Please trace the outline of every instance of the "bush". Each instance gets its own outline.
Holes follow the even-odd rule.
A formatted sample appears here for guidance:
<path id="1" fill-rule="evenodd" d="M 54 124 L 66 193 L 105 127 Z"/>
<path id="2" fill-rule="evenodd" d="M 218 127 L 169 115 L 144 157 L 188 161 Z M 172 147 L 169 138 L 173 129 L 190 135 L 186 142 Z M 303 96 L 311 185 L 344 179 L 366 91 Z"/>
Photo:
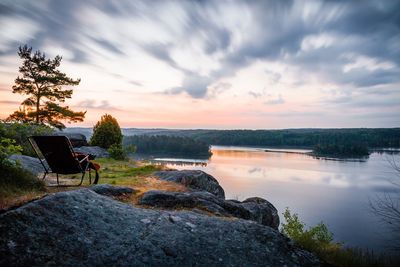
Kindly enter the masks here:
<path id="1" fill-rule="evenodd" d="M 326 225 L 322 222 L 313 227 L 311 227 L 307 230 L 305 230 L 305 224 L 299 219 L 297 214 L 291 214 L 289 209 L 287 207 L 283 214 L 287 224 L 283 223 L 282 225 L 281 232 L 295 241 L 300 245 L 305 248 L 313 251 L 317 249 L 321 249 L 335 245 L 340 246 L 341 244 L 337 243 L 333 243 L 333 235 L 328 229 Z"/>
<path id="2" fill-rule="evenodd" d="M 22 150 L 21 153 L 25 155 L 32 156 L 36 156 L 27 138 L 33 135 L 50 135 L 54 133 L 54 129 L 50 128 L 49 126 L 34 124 L 14 123 L 10 123 L 0 122 L 0 137 L 11 139 L 15 140 L 16 144 L 20 146 Z"/>
<path id="3" fill-rule="evenodd" d="M 112 144 L 108 150 L 109 154 L 110 152 L 110 157 L 117 160 L 123 160 L 127 159 L 127 151 L 123 149 L 121 144 Z"/>
<path id="4" fill-rule="evenodd" d="M 22 150 L 21 146 L 17 145 L 15 141 L 11 139 L 0 137 L 0 196 L 7 196 L 17 194 L 26 191 L 38 191 L 44 189 L 44 183 L 38 179 L 30 172 L 24 169 L 17 163 L 10 161 L 8 157 L 12 154 L 19 154 Z"/>
<path id="5" fill-rule="evenodd" d="M 342 243 L 333 242 L 333 234 L 328 229 L 326 225 L 322 222 L 313 227 L 309 227 L 306 231 L 306 225 L 300 220 L 297 214 L 291 214 L 290 210 L 287 207 L 283 214 L 286 221 L 287 222 L 282 224 L 281 231 L 284 234 L 288 237 L 294 240 L 296 244 L 314 253 L 319 257 L 334 266 L 361 266 L 359 267 L 368 266 L 374 267 L 383 266 L 399 266 L 400 258 L 392 255 L 380 254 L 376 254 L 372 251 L 368 250 L 364 250 L 357 248 L 352 248 L 344 247 Z"/>
<path id="6" fill-rule="evenodd" d="M 112 145 L 116 144 L 117 145 L 121 145 L 123 136 L 119 125 L 116 119 L 108 114 L 106 114 L 101 117 L 101 120 L 97 122 L 93 129 L 93 134 L 89 143 L 94 146 L 99 146 L 103 148 L 109 149 Z"/>

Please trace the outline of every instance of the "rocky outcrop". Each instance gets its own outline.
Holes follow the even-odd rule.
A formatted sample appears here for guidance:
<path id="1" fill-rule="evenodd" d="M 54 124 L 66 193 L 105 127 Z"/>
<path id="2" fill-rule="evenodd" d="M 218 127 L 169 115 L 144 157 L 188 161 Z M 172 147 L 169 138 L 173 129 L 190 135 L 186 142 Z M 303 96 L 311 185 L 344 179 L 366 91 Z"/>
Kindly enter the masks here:
<path id="1" fill-rule="evenodd" d="M 129 187 L 123 186 L 113 186 L 109 184 L 97 184 L 99 185 L 94 185 L 88 188 L 91 190 L 99 194 L 107 196 L 117 196 L 128 195 L 132 194 L 136 192 L 135 190 Z"/>
<path id="2" fill-rule="evenodd" d="M 50 265 L 67 266 L 321 266 L 321 262 L 313 255 L 297 247 L 288 239 L 272 228 L 247 220 L 228 220 L 216 217 L 212 217 L 187 211 L 172 211 L 150 210 L 131 206 L 100 195 L 88 189 L 56 193 L 0 215 L 0 266 L 46 266 Z"/>
<path id="3" fill-rule="evenodd" d="M 163 180 L 170 181 L 183 184 L 187 187 L 196 191 L 206 191 L 216 196 L 221 198 L 225 198 L 225 193 L 223 189 L 219 184 L 217 180 L 212 176 L 202 171 L 198 170 L 183 170 L 179 171 L 174 170 L 170 171 L 163 171 L 155 172 L 154 175 Z"/>
<path id="4" fill-rule="evenodd" d="M 37 175 L 44 172 L 44 168 L 40 162 L 41 161 L 37 158 L 32 157 L 23 155 L 14 154 L 9 157 L 9 159 L 15 162 L 18 162 L 21 166 L 23 168 L 31 172 L 35 175 Z M 44 164 L 46 164 L 45 161 Z"/>
<path id="5" fill-rule="evenodd" d="M 233 200 L 225 200 L 207 192 L 202 191 L 196 192 L 170 192 L 153 190 L 145 193 L 139 201 L 139 204 L 143 205 L 173 209 L 180 208 L 186 208 L 206 211 L 216 215 L 234 217 L 251 220 L 278 230 L 279 222 L 279 217 L 276 208 L 266 200 L 261 198 L 251 198 L 242 202 Z"/>
<path id="6" fill-rule="evenodd" d="M 57 132 L 53 135 L 65 136 L 69 139 L 73 147 L 89 146 L 85 135 L 78 133 L 71 133 L 61 132 Z"/>
<path id="7" fill-rule="evenodd" d="M 110 156 L 108 151 L 106 149 L 96 146 L 83 146 L 75 148 L 74 147 L 74 151 L 86 154 L 90 154 L 94 155 L 98 158 L 106 158 Z"/>
<path id="8" fill-rule="evenodd" d="M 276 208 L 268 201 L 262 198 L 258 197 L 253 197 L 244 200 L 241 204 L 245 209 L 249 210 L 252 215 L 251 219 L 260 223 L 264 225 L 269 225 L 277 230 L 280 222 L 278 212 Z"/>

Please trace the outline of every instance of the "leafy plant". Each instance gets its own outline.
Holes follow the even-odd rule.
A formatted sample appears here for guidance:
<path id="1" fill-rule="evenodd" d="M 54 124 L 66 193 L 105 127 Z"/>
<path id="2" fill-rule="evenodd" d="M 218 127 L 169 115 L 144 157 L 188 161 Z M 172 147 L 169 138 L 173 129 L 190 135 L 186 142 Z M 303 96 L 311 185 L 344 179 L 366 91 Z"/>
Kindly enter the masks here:
<path id="1" fill-rule="evenodd" d="M 20 154 L 22 150 L 21 146 L 14 144 L 16 143 L 15 140 L 10 139 L 8 138 L 4 138 L 0 137 L 0 159 L 2 162 L 7 160 L 8 162 L 8 156 L 14 154 Z"/>
<path id="2" fill-rule="evenodd" d="M 292 214 L 287 207 L 283 213 L 286 223 L 282 223 L 281 232 L 296 242 L 296 244 L 314 253 L 322 259 L 334 266 L 350 266 L 354 267 L 358 266 L 363 267 L 394 266 L 399 266 L 400 259 L 391 255 L 377 254 L 370 250 L 365 250 L 354 248 L 344 247 L 342 243 L 333 242 L 333 235 L 325 224 L 321 222 L 315 226 L 306 229 L 306 225 L 302 222 L 296 213 Z"/>
<path id="3" fill-rule="evenodd" d="M 292 214 L 287 207 L 283 213 L 286 223 L 282 224 L 281 232 L 292 239 L 305 248 L 310 250 L 321 249 L 332 246 L 332 245 L 339 246 L 342 244 L 338 243 L 333 243 L 333 235 L 328 229 L 326 225 L 322 222 L 313 227 L 309 227 L 308 229 L 305 229 L 306 225 L 299 220 L 298 214 Z"/>
<path id="4" fill-rule="evenodd" d="M 111 146 L 115 144 L 117 145 L 121 145 L 123 136 L 119 125 L 116 119 L 108 114 L 106 114 L 101 117 L 101 120 L 96 123 L 93 130 L 93 134 L 89 143 L 94 146 L 99 146 L 107 149 L 111 147 Z"/>
<path id="5" fill-rule="evenodd" d="M 127 159 L 127 154 L 126 150 L 123 149 L 121 144 L 112 144 L 108 150 L 109 154 L 110 152 L 110 157 L 117 160 L 123 160 Z"/>
<path id="6" fill-rule="evenodd" d="M 17 145 L 15 141 L 11 139 L 0 137 L 0 196 L 7 196 L 26 191 L 32 191 L 43 190 L 44 186 L 43 182 L 39 180 L 30 172 L 22 168 L 19 164 L 9 160 L 9 156 L 13 154 L 19 154 L 22 150 L 21 146 Z"/>
<path id="7" fill-rule="evenodd" d="M 28 141 L 27 137 L 34 135 L 51 135 L 54 131 L 54 129 L 48 126 L 44 125 L 31 124 L 21 123 L 8 123 L 0 122 L 0 137 L 7 138 L 15 140 L 16 144 L 20 146 L 22 149 L 21 153 L 25 155 L 32 156 L 36 156 L 31 146 Z"/>

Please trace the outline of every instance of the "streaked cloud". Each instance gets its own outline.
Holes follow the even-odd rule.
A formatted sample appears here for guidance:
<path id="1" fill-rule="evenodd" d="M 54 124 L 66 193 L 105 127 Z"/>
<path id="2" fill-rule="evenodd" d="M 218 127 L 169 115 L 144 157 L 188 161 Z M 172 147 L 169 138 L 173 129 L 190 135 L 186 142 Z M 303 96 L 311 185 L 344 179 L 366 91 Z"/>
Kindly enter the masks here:
<path id="1" fill-rule="evenodd" d="M 128 118 L 138 104 L 142 108 L 158 105 L 163 101 L 175 106 L 190 102 L 193 108 L 207 112 L 217 106 L 222 117 L 199 127 L 211 127 L 226 119 L 228 127 L 241 127 L 244 120 L 255 128 L 268 122 L 255 114 L 268 114 L 279 117 L 293 117 L 291 110 L 298 115 L 326 114 L 334 126 L 352 125 L 357 126 L 382 126 L 381 121 L 374 117 L 354 123 L 360 116 L 371 112 L 389 114 L 400 109 L 400 23 L 398 17 L 400 2 L 388 0 L 378 1 L 273 1 L 98 1 L 92 0 L 48 1 L 8 0 L 0 4 L 0 76 L 9 89 L 17 73 L 18 60 L 16 53 L 17 46 L 25 43 L 46 52 L 50 56 L 63 55 L 62 67 L 73 77 L 82 77 L 82 83 L 74 90 L 74 106 L 97 110 L 118 107 L 119 114 Z M 399 126 L 399 120 L 388 115 L 387 126 Z M 174 110 L 174 120 L 184 125 L 189 118 L 183 118 Z M 14 101 L 11 95 L 0 89 L 3 101 Z M 237 118 L 237 109 L 248 118 L 234 122 L 229 118 Z M 296 121 L 286 120 L 287 127 L 298 126 Z M 194 111 L 186 110 L 187 116 L 197 117 Z M 344 114 L 354 117 L 342 122 Z M 381 107 L 394 109 L 382 111 Z M 232 110 L 223 113 L 223 108 Z"/>

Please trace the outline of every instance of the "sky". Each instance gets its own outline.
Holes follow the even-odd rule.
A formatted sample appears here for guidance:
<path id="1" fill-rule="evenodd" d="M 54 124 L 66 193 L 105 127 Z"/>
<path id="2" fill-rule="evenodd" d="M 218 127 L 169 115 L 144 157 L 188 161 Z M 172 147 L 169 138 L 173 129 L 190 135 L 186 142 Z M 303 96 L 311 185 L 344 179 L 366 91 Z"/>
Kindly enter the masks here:
<path id="1" fill-rule="evenodd" d="M 130 1 L 72 0 L 68 1 L 46 0 L 29 1 L 13 0 L 0 0 L 0 118 L 3 119 L 18 108 L 25 96 L 13 94 L 12 89 L 21 61 L 17 54 L 18 47 L 25 44 L 43 52 L 49 57 L 62 56 L 61 70 L 70 77 L 82 79 L 80 85 L 74 87 L 73 97 L 64 103 L 77 111 L 87 111 L 85 121 L 66 126 L 93 126 L 105 112 L 116 117 L 122 127 L 155 128 L 258 129 L 364 127 L 400 127 L 400 0 L 330 1 Z"/>

